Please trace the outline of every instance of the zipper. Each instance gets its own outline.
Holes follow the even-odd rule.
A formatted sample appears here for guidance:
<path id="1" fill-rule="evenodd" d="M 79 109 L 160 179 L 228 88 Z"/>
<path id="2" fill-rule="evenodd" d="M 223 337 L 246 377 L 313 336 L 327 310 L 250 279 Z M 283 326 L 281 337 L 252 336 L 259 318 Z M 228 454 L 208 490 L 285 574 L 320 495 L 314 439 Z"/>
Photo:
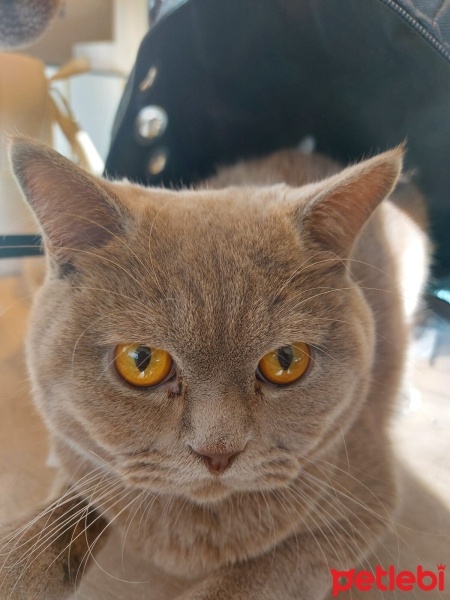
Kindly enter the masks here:
<path id="1" fill-rule="evenodd" d="M 381 0 L 384 4 L 393 10 L 398 14 L 410 25 L 442 55 L 445 58 L 450 62 L 450 51 L 438 40 L 422 25 L 394 0 Z"/>

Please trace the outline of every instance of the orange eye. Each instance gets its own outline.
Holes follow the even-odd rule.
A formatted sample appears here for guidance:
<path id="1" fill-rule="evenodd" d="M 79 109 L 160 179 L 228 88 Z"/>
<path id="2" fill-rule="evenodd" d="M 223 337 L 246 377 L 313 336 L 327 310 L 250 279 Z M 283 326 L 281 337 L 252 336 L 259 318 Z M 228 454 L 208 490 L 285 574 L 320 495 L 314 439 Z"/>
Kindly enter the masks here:
<path id="1" fill-rule="evenodd" d="M 297 343 L 281 347 L 266 354 L 260 361 L 258 365 L 258 371 L 262 379 L 272 384 L 285 385 L 295 382 L 303 376 L 306 372 L 310 363 L 311 357 L 309 346 L 305 343 Z"/>
<path id="2" fill-rule="evenodd" d="M 173 361 L 169 353 L 164 350 L 139 344 L 119 344 L 115 349 L 115 366 L 120 376 L 131 385 L 139 387 L 151 387 L 162 383 L 171 372 Z"/>

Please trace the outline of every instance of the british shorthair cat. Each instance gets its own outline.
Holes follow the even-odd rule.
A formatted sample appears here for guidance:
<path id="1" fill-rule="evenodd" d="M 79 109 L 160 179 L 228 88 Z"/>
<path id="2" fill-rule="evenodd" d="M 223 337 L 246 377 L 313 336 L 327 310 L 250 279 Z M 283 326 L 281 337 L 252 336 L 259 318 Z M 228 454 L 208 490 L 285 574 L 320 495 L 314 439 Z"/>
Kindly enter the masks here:
<path id="1" fill-rule="evenodd" d="M 48 257 L 48 275 L 36 298 L 26 346 L 35 401 L 50 431 L 55 452 L 68 481 L 62 495 L 27 522 L 11 524 L 0 553 L 0 597 L 12 600 L 59 600 L 70 597 L 111 530 L 118 531 L 151 566 L 184 583 L 177 600 L 321 600 L 331 591 L 330 569 L 347 569 L 363 563 L 382 541 L 397 507 L 396 481 L 387 428 L 401 386 L 411 315 L 426 273 L 426 239 L 421 226 L 421 198 L 411 185 L 398 182 L 404 150 L 400 147 L 345 169 L 323 156 L 289 150 L 224 168 L 197 188 L 176 191 L 94 178 L 43 145 L 17 138 L 12 147 L 12 163 L 20 185 L 41 226 Z M 421 240 L 424 250 L 407 307 L 401 272 L 408 239 Z"/>

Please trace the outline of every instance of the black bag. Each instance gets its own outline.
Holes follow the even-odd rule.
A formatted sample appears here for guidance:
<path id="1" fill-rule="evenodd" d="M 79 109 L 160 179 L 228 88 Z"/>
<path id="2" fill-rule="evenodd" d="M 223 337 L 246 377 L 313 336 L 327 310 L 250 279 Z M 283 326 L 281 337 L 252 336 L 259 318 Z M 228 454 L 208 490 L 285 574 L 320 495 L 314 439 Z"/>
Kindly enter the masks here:
<path id="1" fill-rule="evenodd" d="M 189 0 L 185 1 L 163 0 L 156 3 L 160 17 L 142 43 L 133 72 L 130 77 L 116 119 L 106 169 L 109 174 L 154 185 L 177 186 L 193 182 L 212 172 L 216 165 L 294 145 L 309 134 L 317 140 L 317 150 L 347 163 L 408 141 L 407 168 L 416 170 L 415 180 L 428 198 L 434 240 L 437 244 L 435 275 L 450 273 L 450 0 Z"/>

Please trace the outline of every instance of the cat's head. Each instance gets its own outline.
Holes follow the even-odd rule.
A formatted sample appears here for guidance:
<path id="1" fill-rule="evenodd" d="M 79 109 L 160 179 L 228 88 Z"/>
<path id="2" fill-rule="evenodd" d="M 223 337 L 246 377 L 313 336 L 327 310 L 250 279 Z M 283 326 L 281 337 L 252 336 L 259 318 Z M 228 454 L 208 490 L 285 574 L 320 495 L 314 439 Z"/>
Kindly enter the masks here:
<path id="1" fill-rule="evenodd" d="M 373 359 L 374 338 L 372 316 L 360 291 L 347 272 L 347 262 L 356 238 L 378 203 L 392 190 L 401 166 L 401 150 L 392 151 L 350 168 L 324 181 L 297 189 L 284 186 L 172 191 L 96 179 L 46 147 L 20 139 L 12 147 L 14 171 L 41 226 L 48 255 L 49 273 L 36 301 L 27 351 L 36 398 L 54 434 L 85 458 L 111 465 L 128 486 L 184 496 L 199 502 L 215 501 L 236 492 L 271 489 L 289 484 L 307 463 L 353 420 L 366 393 Z"/>

